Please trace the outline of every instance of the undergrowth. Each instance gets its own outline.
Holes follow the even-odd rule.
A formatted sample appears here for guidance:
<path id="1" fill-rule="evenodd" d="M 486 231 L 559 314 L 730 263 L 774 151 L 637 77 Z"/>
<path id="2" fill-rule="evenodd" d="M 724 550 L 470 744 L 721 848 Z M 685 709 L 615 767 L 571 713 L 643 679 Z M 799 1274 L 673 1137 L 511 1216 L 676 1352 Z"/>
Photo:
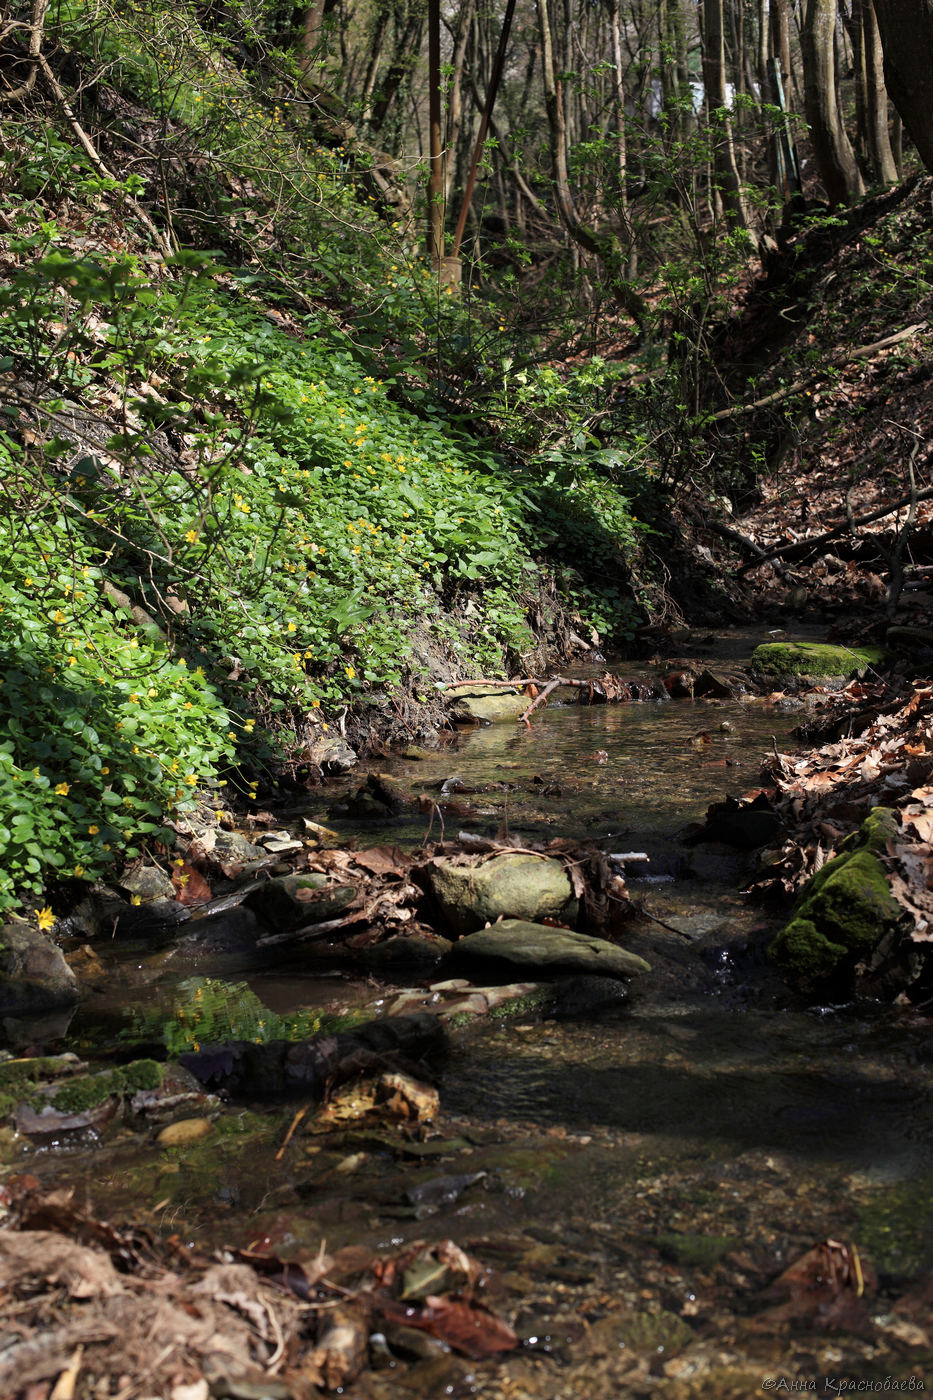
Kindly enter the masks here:
<path id="1" fill-rule="evenodd" d="M 154 841 L 172 841 L 164 819 L 182 814 L 221 781 L 248 785 L 238 774 L 322 733 L 338 705 L 389 705 L 400 688 L 431 683 L 411 661 L 411 637 L 419 622 L 458 612 L 471 619 L 450 639 L 463 672 L 502 673 L 505 653 L 519 654 L 534 641 L 521 597 L 538 581 L 549 554 L 566 573 L 567 592 L 586 622 L 620 636 L 631 623 L 620 573 L 637 525 L 599 454 L 558 451 L 519 463 L 453 429 L 440 404 L 425 390 L 414 413 L 412 371 L 391 375 L 324 309 L 271 315 L 253 273 L 191 251 L 155 261 L 146 250 L 107 251 L 104 229 L 132 182 L 103 181 L 54 134 L 20 130 L 4 159 L 3 183 L 12 223 L 0 285 L 0 368 L 7 392 L 0 414 L 0 641 L 6 665 L 0 712 L 7 736 L 0 751 L 0 910 L 40 896 L 49 876 L 90 879 Z M 82 206 L 52 205 L 64 150 Z"/>

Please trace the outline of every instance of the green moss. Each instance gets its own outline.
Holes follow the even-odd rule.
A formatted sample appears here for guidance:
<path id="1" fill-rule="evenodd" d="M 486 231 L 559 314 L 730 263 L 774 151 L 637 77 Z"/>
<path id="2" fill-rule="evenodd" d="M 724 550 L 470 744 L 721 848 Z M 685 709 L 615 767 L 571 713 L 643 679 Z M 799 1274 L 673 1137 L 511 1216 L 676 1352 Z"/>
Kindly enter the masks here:
<path id="1" fill-rule="evenodd" d="M 63 1065 L 59 1059 L 40 1059 L 16 1061 L 0 1066 L 0 1119 L 13 1113 L 19 1105 L 25 1103 L 38 1110 L 49 1104 L 59 1112 L 80 1113 L 97 1106 L 112 1096 L 131 1095 L 141 1090 L 157 1088 L 162 1079 L 163 1067 L 153 1060 L 137 1060 L 126 1066 L 93 1074 L 82 1074 L 68 1080 L 51 1095 L 42 1092 L 42 1083 L 62 1072 Z"/>
<path id="2" fill-rule="evenodd" d="M 899 1278 L 909 1278 L 929 1268 L 933 1253 L 933 1180 L 927 1178 L 919 1181 L 889 1185 L 860 1211 L 857 1229 L 857 1240 L 880 1272 Z"/>
<path id="3" fill-rule="evenodd" d="M 752 655 L 751 668 L 754 673 L 764 676 L 821 677 L 840 676 L 844 677 L 882 663 L 885 654 L 883 649 L 871 647 L 854 648 L 825 644 L 777 642 L 760 645 Z"/>
<path id="4" fill-rule="evenodd" d="M 798 918 L 788 923 L 772 942 L 769 949 L 770 955 L 775 962 L 801 979 L 809 982 L 822 979 L 830 974 L 835 966 L 845 957 L 847 950 L 844 945 L 832 942 L 825 937 L 810 920 Z"/>
<path id="5" fill-rule="evenodd" d="M 553 1000 L 553 990 L 545 985 L 534 991 L 504 1002 L 490 1009 L 488 1017 L 504 1020 L 541 1011 L 545 1007 Z"/>
<path id="6" fill-rule="evenodd" d="M 123 1087 L 122 1074 L 117 1070 L 78 1078 L 59 1089 L 50 1100 L 53 1107 L 60 1112 L 79 1113 L 97 1106 L 110 1097 L 119 1094 Z"/>
<path id="7" fill-rule="evenodd" d="M 33 1057 L 9 1060 L 0 1062 L 0 1090 L 21 1090 L 27 1086 L 74 1071 L 74 1063 L 52 1055 L 51 1057 Z"/>
<path id="8" fill-rule="evenodd" d="M 840 845 L 840 853 L 859 847 L 872 852 L 882 852 L 886 850 L 888 841 L 895 838 L 899 833 L 899 824 L 897 815 L 892 808 L 878 807 L 870 812 L 863 822 L 858 832 L 851 835 Z"/>
<path id="9" fill-rule="evenodd" d="M 146 1090 L 154 1090 L 160 1086 L 165 1068 L 154 1060 L 149 1059 L 137 1060 L 125 1067 L 123 1073 L 127 1090 L 135 1092 Z"/>
<path id="10" fill-rule="evenodd" d="M 38 1089 L 42 1084 L 66 1074 L 73 1074 L 75 1066 L 73 1060 L 53 1057 L 31 1057 L 0 1062 L 0 1120 L 12 1114 L 21 1103 L 28 1103 L 39 1108 L 46 1101 Z"/>
<path id="11" fill-rule="evenodd" d="M 776 963 L 806 985 L 826 979 L 848 961 L 864 955 L 902 915 L 901 907 L 891 893 L 884 868 L 877 855 L 897 829 L 895 815 L 890 809 L 879 808 L 872 812 L 860 829 L 845 844 L 840 853 L 813 876 L 797 902 L 791 920 L 770 944 L 769 954 Z"/>

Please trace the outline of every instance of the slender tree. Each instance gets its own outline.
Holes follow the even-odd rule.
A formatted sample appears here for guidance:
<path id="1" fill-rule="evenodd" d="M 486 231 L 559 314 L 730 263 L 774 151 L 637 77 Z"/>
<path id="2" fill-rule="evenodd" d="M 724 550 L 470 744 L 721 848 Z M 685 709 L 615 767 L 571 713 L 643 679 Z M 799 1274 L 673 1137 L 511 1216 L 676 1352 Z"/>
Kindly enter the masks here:
<path id="1" fill-rule="evenodd" d="M 890 184 L 898 182 L 898 172 L 891 146 L 888 119 L 888 95 L 884 79 L 881 37 L 873 0 L 860 0 L 861 44 L 864 65 L 866 138 L 873 177 L 877 183 Z"/>
<path id="2" fill-rule="evenodd" d="M 703 71 L 707 109 L 710 122 L 719 129 L 715 136 L 714 173 L 716 188 L 727 220 L 730 224 L 747 228 L 749 223 L 736 159 L 732 126 L 727 98 L 724 15 L 723 0 L 704 0 L 702 25 Z"/>

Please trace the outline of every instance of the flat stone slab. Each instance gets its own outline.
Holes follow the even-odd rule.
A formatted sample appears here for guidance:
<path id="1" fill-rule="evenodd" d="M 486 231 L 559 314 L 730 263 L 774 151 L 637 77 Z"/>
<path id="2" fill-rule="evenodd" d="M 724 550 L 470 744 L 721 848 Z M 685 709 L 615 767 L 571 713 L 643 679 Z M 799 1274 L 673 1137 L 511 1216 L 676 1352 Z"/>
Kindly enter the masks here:
<path id="1" fill-rule="evenodd" d="M 605 940 L 567 930 L 515 919 L 501 921 L 482 930 L 461 937 L 454 946 L 454 955 L 485 959 L 498 959 L 520 967 L 550 968 L 626 978 L 650 971 L 650 965 L 638 955 Z"/>
<path id="2" fill-rule="evenodd" d="M 498 690 L 494 692 L 476 693 L 455 692 L 453 698 L 453 716 L 456 721 L 488 724 L 514 722 L 523 714 L 531 702 L 526 695 L 512 691 Z"/>

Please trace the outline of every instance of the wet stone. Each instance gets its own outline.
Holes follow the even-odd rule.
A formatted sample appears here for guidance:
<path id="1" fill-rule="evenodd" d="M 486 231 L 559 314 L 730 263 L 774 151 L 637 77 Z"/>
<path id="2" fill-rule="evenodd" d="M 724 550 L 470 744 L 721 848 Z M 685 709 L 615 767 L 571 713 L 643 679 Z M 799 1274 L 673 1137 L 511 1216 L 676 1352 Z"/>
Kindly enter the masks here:
<path id="1" fill-rule="evenodd" d="M 415 934 L 394 936 L 361 951 L 360 962 L 369 967 L 387 969 L 416 967 L 429 970 L 438 964 L 453 946 L 449 940 L 438 936 L 430 938 Z"/>
<path id="2" fill-rule="evenodd" d="M 158 899 L 171 899 L 175 893 L 170 877 L 157 866 L 140 866 L 123 876 L 120 882 L 120 888 L 128 894 L 146 902 Z"/>
<path id="3" fill-rule="evenodd" d="M 501 917 L 534 921 L 549 917 L 571 923 L 576 917 L 578 906 L 563 862 L 524 854 L 510 854 L 471 864 L 459 865 L 444 859 L 434 860 L 428 868 L 428 878 L 432 892 L 445 918 L 456 931 L 465 932 L 479 929 Z"/>
<path id="4" fill-rule="evenodd" d="M 556 986 L 551 1015 L 559 1019 L 575 1019 L 618 1008 L 628 1001 L 628 991 L 624 983 L 613 977 L 582 975 L 562 979 Z"/>
<path id="5" fill-rule="evenodd" d="M 71 1004 L 78 1000 L 77 982 L 60 949 L 45 935 L 25 923 L 11 922 L 0 928 L 0 1011 L 8 1014 L 19 1015 Z"/>
<path id="6" fill-rule="evenodd" d="M 262 921 L 278 929 L 290 929 L 306 923 L 324 922 L 336 916 L 350 904 L 357 894 L 356 885 L 331 885 L 326 876 L 313 872 L 305 874 L 276 877 L 264 882 L 247 896 L 246 903 Z"/>
<path id="7" fill-rule="evenodd" d="M 502 961 L 514 966 L 571 969 L 605 976 L 626 978 L 650 971 L 650 965 L 636 954 L 601 939 L 523 920 L 509 919 L 459 939 L 454 950 L 453 957 Z"/>

